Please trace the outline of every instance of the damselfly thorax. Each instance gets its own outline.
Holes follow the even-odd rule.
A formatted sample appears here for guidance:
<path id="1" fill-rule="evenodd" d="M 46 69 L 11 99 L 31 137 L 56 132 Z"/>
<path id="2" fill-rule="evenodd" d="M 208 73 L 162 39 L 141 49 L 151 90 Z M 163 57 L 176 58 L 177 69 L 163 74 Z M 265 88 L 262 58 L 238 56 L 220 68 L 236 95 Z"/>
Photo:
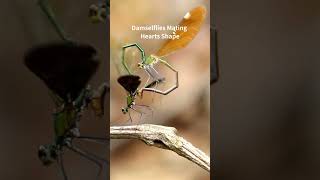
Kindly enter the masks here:
<path id="1" fill-rule="evenodd" d="M 158 60 L 162 60 L 160 58 L 155 55 L 151 54 L 147 59 L 146 57 L 146 61 L 142 64 L 148 65 L 152 65 L 152 66 L 158 63 L 160 61 Z"/>

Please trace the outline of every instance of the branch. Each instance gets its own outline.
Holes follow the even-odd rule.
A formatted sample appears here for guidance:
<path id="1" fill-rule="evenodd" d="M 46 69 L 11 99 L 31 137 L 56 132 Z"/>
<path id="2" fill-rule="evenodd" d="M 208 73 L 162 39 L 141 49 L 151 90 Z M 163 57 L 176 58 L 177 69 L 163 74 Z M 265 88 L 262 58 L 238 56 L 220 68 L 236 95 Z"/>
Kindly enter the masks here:
<path id="1" fill-rule="evenodd" d="M 210 159 L 207 155 L 187 141 L 181 137 L 176 134 L 177 130 L 175 128 L 171 127 L 162 126 L 149 124 L 140 124 L 142 125 L 122 126 L 110 126 L 110 139 L 139 139 L 143 141 L 148 145 L 153 146 L 160 148 L 171 150 L 175 152 L 179 155 L 195 163 L 204 169 L 210 172 Z"/>

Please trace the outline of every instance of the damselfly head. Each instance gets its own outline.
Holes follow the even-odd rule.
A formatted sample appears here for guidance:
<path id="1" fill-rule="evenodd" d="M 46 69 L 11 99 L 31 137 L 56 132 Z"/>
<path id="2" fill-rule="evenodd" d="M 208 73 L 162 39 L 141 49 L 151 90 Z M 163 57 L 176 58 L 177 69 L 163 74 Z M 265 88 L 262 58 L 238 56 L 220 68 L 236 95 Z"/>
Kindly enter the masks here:
<path id="1" fill-rule="evenodd" d="M 144 67 L 143 63 L 138 63 L 138 68 L 144 69 L 142 68 Z"/>
<path id="2" fill-rule="evenodd" d="M 86 86 L 88 82 L 92 76 L 96 71 L 99 63 L 95 56 L 96 56 L 96 50 L 91 46 L 87 44 L 82 44 L 66 42 L 60 42 L 54 43 L 45 44 L 31 48 L 25 55 L 24 62 L 27 67 L 31 71 L 43 81 L 46 85 L 51 90 L 66 102 L 70 100 L 72 101 L 76 99 L 80 93 Z"/>
<path id="3" fill-rule="evenodd" d="M 121 109 L 123 114 L 124 114 L 128 113 L 129 109 L 127 108 L 123 108 Z"/>
<path id="4" fill-rule="evenodd" d="M 92 4 L 89 8 L 89 17 L 93 23 L 105 22 L 103 21 L 105 21 L 107 16 L 107 12 L 106 5 L 102 3 L 100 4 Z"/>
<path id="5" fill-rule="evenodd" d="M 58 155 L 57 150 L 54 146 L 50 145 L 41 145 L 39 148 L 38 152 L 38 156 L 41 162 L 46 166 L 48 166 L 57 160 Z"/>

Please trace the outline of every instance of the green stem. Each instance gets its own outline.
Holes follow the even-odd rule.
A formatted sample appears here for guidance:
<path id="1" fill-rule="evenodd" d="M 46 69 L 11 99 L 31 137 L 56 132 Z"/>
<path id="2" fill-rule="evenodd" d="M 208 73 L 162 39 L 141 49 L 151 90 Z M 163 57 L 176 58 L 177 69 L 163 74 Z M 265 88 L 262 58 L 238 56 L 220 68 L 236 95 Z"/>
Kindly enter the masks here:
<path id="1" fill-rule="evenodd" d="M 48 2 L 48 0 L 39 0 L 38 3 L 40 7 L 47 17 L 51 23 L 54 27 L 59 36 L 65 41 L 70 41 L 69 37 L 68 39 L 66 35 L 66 34 L 63 29 L 57 22 L 54 15 L 53 11 L 50 6 Z"/>

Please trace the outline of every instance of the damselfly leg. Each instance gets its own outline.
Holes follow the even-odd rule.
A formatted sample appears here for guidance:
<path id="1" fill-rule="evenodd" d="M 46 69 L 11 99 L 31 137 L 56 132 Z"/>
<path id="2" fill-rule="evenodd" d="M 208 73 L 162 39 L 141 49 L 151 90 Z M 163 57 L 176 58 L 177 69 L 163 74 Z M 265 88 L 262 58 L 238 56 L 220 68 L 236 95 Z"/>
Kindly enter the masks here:
<path id="1" fill-rule="evenodd" d="M 104 159 L 100 157 L 98 157 L 98 156 L 87 151 L 81 149 L 71 144 L 70 143 L 67 147 L 67 148 L 83 157 L 88 160 L 92 162 L 98 166 L 98 171 L 96 179 L 100 179 L 99 178 L 103 169 L 103 165 L 104 164 L 106 164 L 109 162 Z M 102 165 L 101 161 L 102 162 L 104 163 Z"/>
<path id="2" fill-rule="evenodd" d="M 77 138 L 77 139 L 86 141 L 90 142 L 99 143 L 97 144 L 107 145 L 109 144 L 109 140 L 108 138 L 100 137 L 83 136 L 82 136 L 78 137 Z"/>
<path id="3" fill-rule="evenodd" d="M 64 180 L 68 180 L 68 179 L 64 165 L 63 158 L 63 152 L 61 152 L 58 154 L 57 163 L 57 164 L 62 175 L 64 179 Z"/>

